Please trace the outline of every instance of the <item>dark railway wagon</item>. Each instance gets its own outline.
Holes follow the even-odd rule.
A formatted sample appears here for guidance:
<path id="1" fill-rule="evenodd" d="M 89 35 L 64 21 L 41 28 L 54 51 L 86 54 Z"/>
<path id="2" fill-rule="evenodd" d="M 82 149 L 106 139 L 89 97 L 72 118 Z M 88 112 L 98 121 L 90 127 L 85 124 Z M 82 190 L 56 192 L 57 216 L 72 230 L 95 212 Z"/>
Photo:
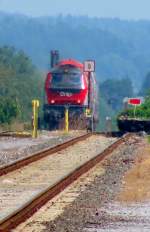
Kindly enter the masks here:
<path id="1" fill-rule="evenodd" d="M 117 121 L 119 130 L 123 132 L 137 132 L 144 131 L 148 133 L 150 133 L 150 120 L 135 119 L 131 119 L 127 118 L 128 119 L 123 119 L 119 118 Z"/>

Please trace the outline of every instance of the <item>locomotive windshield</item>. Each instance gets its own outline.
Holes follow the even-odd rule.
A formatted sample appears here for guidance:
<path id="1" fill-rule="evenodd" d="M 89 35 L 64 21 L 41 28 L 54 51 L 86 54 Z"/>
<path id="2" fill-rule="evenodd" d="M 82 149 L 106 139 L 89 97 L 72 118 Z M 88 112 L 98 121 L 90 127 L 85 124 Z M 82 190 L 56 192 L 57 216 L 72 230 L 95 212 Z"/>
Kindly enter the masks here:
<path id="1" fill-rule="evenodd" d="M 81 73 L 80 69 L 74 67 L 66 66 L 62 66 L 64 67 L 59 67 L 54 69 L 52 72 L 51 88 L 60 89 L 82 89 L 83 87 L 82 77 L 82 73 Z"/>

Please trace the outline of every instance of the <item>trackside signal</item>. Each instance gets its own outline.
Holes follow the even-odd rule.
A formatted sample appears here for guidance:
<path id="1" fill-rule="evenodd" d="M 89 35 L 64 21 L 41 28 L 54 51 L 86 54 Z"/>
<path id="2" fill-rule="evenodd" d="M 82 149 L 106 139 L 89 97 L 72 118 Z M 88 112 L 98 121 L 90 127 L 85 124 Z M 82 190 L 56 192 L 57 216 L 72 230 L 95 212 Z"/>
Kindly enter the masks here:
<path id="1" fill-rule="evenodd" d="M 141 105 L 142 102 L 140 98 L 129 98 L 128 100 L 128 104 L 131 105 Z"/>
<path id="2" fill-rule="evenodd" d="M 95 61 L 93 60 L 87 60 L 85 61 L 84 62 L 84 71 L 87 72 L 95 72 Z"/>

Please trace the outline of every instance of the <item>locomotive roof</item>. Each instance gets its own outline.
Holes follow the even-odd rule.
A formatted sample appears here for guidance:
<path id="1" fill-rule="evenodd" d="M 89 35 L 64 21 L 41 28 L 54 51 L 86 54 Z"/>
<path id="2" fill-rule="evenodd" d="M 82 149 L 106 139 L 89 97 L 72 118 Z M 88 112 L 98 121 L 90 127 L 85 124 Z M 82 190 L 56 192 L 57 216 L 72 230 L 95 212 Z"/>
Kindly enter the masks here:
<path id="1" fill-rule="evenodd" d="M 65 60 L 61 60 L 58 64 L 58 66 L 71 65 L 81 69 L 83 69 L 83 64 L 78 61 L 71 59 L 63 59 Z"/>

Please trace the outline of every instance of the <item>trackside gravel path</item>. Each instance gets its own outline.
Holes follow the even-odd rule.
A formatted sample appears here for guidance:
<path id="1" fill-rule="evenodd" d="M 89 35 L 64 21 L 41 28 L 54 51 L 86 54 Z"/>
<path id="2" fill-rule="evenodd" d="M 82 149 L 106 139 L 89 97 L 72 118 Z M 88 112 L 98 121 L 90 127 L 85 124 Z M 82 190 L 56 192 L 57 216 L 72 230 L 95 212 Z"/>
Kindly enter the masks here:
<path id="1" fill-rule="evenodd" d="M 131 138 L 122 145 L 101 163 L 97 164 L 92 170 L 85 174 L 81 177 L 64 191 L 44 206 L 28 220 L 17 227 L 13 232 L 28 232 L 32 231 L 37 232 L 111 232 L 134 231 L 130 230 L 126 230 L 126 222 L 124 217 L 118 217 L 118 208 L 108 208 L 111 204 L 117 195 L 121 188 L 125 173 L 132 167 L 137 156 L 138 156 L 139 148 L 143 146 L 143 139 L 135 136 L 134 138 Z M 122 227 L 118 230 L 118 223 L 124 223 L 125 227 L 125 230 L 120 230 L 124 227 Z M 116 227 L 112 228 L 111 225 L 116 222 Z M 113 217 L 110 213 L 114 213 Z"/>
<path id="2" fill-rule="evenodd" d="M 18 170 L 4 176 L 0 177 L 0 209 L 1 213 L 0 216 L 0 220 L 7 216 L 15 210 L 16 210 L 29 200 L 36 196 L 47 188 L 53 185 L 81 165 L 98 154 L 115 141 L 116 139 L 112 138 L 108 138 L 98 135 L 94 135 L 84 141 L 78 143 L 58 153 L 42 159 Z"/>

